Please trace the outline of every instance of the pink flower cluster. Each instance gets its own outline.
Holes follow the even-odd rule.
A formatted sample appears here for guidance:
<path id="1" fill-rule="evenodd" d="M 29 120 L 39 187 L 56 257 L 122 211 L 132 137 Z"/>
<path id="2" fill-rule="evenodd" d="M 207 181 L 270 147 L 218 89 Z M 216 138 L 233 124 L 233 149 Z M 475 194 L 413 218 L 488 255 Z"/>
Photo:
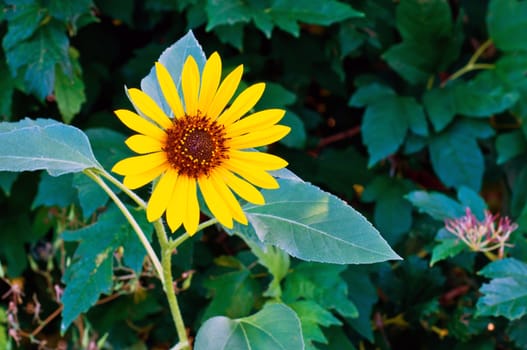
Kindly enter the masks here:
<path id="1" fill-rule="evenodd" d="M 504 250 L 505 246 L 511 246 L 507 242 L 511 233 L 517 229 L 518 225 L 512 222 L 507 216 L 501 217 L 497 214 L 493 214 L 486 210 L 483 221 L 479 221 L 472 212 L 470 208 L 466 208 L 466 215 L 456 219 L 445 219 L 445 226 L 446 229 L 460 239 L 473 251 L 489 252 L 499 248 L 498 257 L 501 258 L 504 256 Z"/>

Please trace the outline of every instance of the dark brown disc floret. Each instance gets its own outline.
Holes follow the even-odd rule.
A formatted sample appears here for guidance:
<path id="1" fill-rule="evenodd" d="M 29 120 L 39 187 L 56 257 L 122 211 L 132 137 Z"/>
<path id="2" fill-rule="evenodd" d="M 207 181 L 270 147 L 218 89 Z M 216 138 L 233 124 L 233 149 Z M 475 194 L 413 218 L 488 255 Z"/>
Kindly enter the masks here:
<path id="1" fill-rule="evenodd" d="M 163 151 L 167 153 L 167 158 L 171 166 L 176 169 L 179 173 L 196 179 L 202 176 L 208 176 L 213 169 L 221 165 L 224 160 L 228 158 L 226 143 L 225 127 L 215 121 L 211 120 L 205 116 L 197 115 L 199 116 L 188 116 L 178 119 L 174 119 L 172 126 L 166 130 L 167 138 Z"/>

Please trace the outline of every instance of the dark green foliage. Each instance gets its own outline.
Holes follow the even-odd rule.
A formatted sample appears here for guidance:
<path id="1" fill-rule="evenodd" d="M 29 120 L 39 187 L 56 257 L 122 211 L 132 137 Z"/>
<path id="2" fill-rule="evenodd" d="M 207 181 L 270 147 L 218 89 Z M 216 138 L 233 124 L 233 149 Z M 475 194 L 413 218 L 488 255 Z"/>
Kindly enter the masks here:
<path id="1" fill-rule="evenodd" d="M 286 108 L 284 124 L 292 127 L 292 133 L 268 150 L 285 158 L 295 173 L 325 190 L 309 185 L 298 186 L 294 179 L 279 179 L 284 193 L 268 192 L 266 206 L 243 206 L 255 228 L 237 226 L 228 234 L 213 226 L 180 247 L 172 262 L 183 315 L 197 349 L 249 349 L 249 343 L 239 343 L 245 333 L 253 349 L 349 349 L 527 349 L 527 247 L 524 235 L 527 225 L 527 1 L 367 0 L 177 0 L 122 1 L 118 0 L 4 0 L 0 2 L 0 116 L 3 141 L 0 145 L 0 267 L 2 304 L 0 308 L 0 348 L 29 348 L 29 336 L 18 344 L 8 336 L 9 284 L 23 279 L 24 297 L 18 308 L 21 329 L 28 335 L 39 326 L 28 312 L 33 295 L 42 306 L 41 321 L 56 311 L 61 288 L 64 312 L 50 320 L 34 339 L 55 349 L 60 338 L 72 348 L 87 348 L 91 338 L 108 348 L 169 348 L 177 339 L 159 281 L 148 264 L 144 264 L 144 250 L 103 191 L 78 170 L 102 166 L 109 171 L 117 161 L 132 154 L 123 142 L 129 134 L 111 111 L 130 107 L 123 86 L 154 89 L 150 68 L 165 49 L 192 29 L 207 55 L 219 51 L 226 72 L 243 63 L 245 83 L 267 82 L 266 92 L 255 108 Z M 468 206 L 480 221 L 486 208 L 519 224 L 504 252 L 506 258 L 492 263 L 487 254 L 472 252 L 444 227 L 444 220 L 463 216 Z M 390 249 L 382 239 L 349 246 L 349 236 L 368 236 L 353 228 L 365 218 L 338 206 L 339 196 L 372 222 L 402 261 L 375 263 L 388 257 L 370 258 L 379 249 Z M 320 260 L 344 264 L 338 265 L 301 261 L 295 245 Z M 35 148 L 21 148 L 15 136 L 22 127 Z M 346 265 L 342 256 L 356 251 L 355 261 L 369 265 Z M 7 167 L 1 157 L 16 152 L 16 166 Z M 278 206 L 287 216 L 266 216 L 269 206 Z M 317 217 L 318 208 L 331 208 L 331 217 Z M 146 186 L 136 192 L 146 200 L 151 188 Z M 288 220 L 291 233 L 278 229 Z M 277 342 L 266 331 L 284 335 Z M 47 170 L 35 174 L 12 171 Z M 163 59 L 170 60 L 176 55 L 166 52 Z M 143 214 L 136 217 L 145 226 Z"/>

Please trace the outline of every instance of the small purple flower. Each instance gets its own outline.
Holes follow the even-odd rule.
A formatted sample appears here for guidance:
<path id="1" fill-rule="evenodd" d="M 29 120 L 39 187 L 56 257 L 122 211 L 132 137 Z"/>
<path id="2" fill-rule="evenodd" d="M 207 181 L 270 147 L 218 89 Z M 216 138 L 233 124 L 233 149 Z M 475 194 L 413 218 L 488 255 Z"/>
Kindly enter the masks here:
<path id="1" fill-rule="evenodd" d="M 478 220 L 469 207 L 467 207 L 465 216 L 455 219 L 445 219 L 445 229 L 447 230 L 463 241 L 472 251 L 489 252 L 496 249 L 499 249 L 498 257 L 503 259 L 505 246 L 510 246 L 507 242 L 511 233 L 517 229 L 518 225 L 512 222 L 507 216 L 501 217 L 497 214 L 493 215 L 486 209 L 483 221 Z"/>

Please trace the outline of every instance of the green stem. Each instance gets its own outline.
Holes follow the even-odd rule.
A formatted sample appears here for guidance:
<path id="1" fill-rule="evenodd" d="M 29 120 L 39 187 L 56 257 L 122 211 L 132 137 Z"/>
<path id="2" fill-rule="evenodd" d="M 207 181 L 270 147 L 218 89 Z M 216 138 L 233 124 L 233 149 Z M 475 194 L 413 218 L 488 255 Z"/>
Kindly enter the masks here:
<path id="1" fill-rule="evenodd" d="M 162 282 L 164 281 L 164 274 L 161 262 L 159 260 L 146 236 L 135 219 L 123 203 L 107 184 L 101 179 L 99 175 L 95 173 L 93 169 L 87 169 L 83 172 L 100 186 L 104 190 L 117 206 L 130 224 L 133 229 L 139 238 L 152 262 L 157 273 Z"/>
<path id="2" fill-rule="evenodd" d="M 174 323 L 178 334 L 179 342 L 173 349 L 190 350 L 190 346 L 186 330 L 177 299 L 176 293 L 174 287 L 174 283 L 172 273 L 172 254 L 174 249 L 170 247 L 172 243 L 168 240 L 165 228 L 160 219 L 153 223 L 161 248 L 161 259 L 163 274 L 163 285 Z M 185 240 L 182 237 L 188 238 L 187 234 L 181 235 L 181 242 Z"/>
<path id="3" fill-rule="evenodd" d="M 103 169 L 97 169 L 100 173 L 100 174 L 126 194 L 143 209 L 146 209 L 146 203 L 136 194 L 125 186 L 118 180 L 109 173 L 107 172 Z"/>
<path id="4" fill-rule="evenodd" d="M 186 232 L 173 240 L 169 240 L 169 247 L 172 251 L 174 250 L 183 243 L 191 236 Z M 214 224 L 218 223 L 218 221 L 216 218 L 212 218 L 198 225 L 196 232 L 198 232 Z"/>
<path id="5" fill-rule="evenodd" d="M 492 69 L 496 66 L 494 64 L 476 63 L 479 58 L 489 46 L 493 43 L 491 39 L 489 39 L 481 45 L 475 52 L 469 60 L 467 64 L 460 69 L 454 73 L 445 81 L 440 85 L 443 86 L 449 81 L 452 81 L 471 71 L 478 70 L 488 69 Z"/>

